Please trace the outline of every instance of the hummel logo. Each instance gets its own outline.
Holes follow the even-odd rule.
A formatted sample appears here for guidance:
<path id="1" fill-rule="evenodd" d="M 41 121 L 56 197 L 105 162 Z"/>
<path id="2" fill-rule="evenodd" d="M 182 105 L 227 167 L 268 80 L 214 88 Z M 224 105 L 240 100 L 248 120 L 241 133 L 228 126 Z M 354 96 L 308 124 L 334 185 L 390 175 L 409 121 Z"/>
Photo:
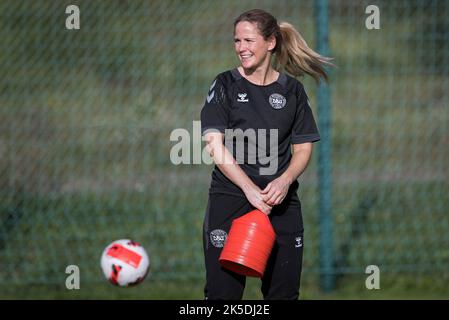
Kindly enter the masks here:
<path id="1" fill-rule="evenodd" d="M 214 81 L 211 85 L 209 91 L 210 92 L 214 87 L 216 83 L 216 80 L 214 80 Z"/>
<path id="2" fill-rule="evenodd" d="M 238 94 L 239 98 L 236 100 L 239 102 L 247 102 L 250 100 L 246 98 L 247 94 L 245 93 L 240 93 Z"/>
<path id="3" fill-rule="evenodd" d="M 303 243 L 302 245 L 302 237 L 297 237 L 295 238 L 296 242 L 295 247 L 298 248 L 298 247 L 302 247 Z"/>
<path id="4" fill-rule="evenodd" d="M 212 91 L 216 83 L 216 79 L 212 84 L 209 90 L 209 93 L 207 97 L 207 101 L 209 104 L 214 96 L 214 91 Z"/>
<path id="5" fill-rule="evenodd" d="M 208 94 L 207 99 L 207 101 L 209 104 L 214 96 L 214 91 L 211 92 L 213 93 Z"/>

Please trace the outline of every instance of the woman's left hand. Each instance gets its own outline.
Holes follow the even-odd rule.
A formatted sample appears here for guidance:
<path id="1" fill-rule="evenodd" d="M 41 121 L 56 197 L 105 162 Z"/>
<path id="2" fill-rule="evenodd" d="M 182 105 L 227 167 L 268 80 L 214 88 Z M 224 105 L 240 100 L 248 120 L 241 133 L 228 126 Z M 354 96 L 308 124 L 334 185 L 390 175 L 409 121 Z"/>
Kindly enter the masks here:
<path id="1" fill-rule="evenodd" d="M 272 181 L 267 185 L 265 189 L 261 191 L 264 200 L 268 205 L 272 206 L 280 204 L 286 196 L 290 186 L 290 182 L 285 177 L 281 176 Z"/>

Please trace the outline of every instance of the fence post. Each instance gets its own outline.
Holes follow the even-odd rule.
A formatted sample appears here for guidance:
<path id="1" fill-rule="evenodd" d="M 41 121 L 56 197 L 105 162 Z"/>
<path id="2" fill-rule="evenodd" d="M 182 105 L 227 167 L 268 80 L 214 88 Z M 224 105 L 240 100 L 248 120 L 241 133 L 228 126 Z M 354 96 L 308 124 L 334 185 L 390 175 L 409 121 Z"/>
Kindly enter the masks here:
<path id="1" fill-rule="evenodd" d="M 331 114 L 330 93 L 327 84 L 321 83 L 318 88 L 317 98 L 318 125 L 320 130 L 321 140 L 318 144 L 318 164 L 319 223 L 319 241 L 320 287 L 326 294 L 334 289 L 335 277 L 333 267 L 333 240 L 332 203 L 331 148 Z M 328 0 L 315 0 L 315 14 L 317 38 L 317 52 L 325 56 L 328 55 Z"/>

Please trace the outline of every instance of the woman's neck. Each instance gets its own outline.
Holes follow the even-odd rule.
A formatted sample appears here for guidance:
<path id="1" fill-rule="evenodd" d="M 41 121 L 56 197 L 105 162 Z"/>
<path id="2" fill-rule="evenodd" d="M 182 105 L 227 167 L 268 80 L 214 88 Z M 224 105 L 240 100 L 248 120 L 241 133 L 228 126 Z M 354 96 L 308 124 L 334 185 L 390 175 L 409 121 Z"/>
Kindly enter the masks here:
<path id="1" fill-rule="evenodd" d="M 237 67 L 241 75 L 251 82 L 258 85 L 266 85 L 270 84 L 274 82 L 278 79 L 279 75 L 279 72 L 278 72 L 269 65 L 266 67 L 262 66 L 253 70 L 249 69 L 245 69 L 241 66 Z"/>

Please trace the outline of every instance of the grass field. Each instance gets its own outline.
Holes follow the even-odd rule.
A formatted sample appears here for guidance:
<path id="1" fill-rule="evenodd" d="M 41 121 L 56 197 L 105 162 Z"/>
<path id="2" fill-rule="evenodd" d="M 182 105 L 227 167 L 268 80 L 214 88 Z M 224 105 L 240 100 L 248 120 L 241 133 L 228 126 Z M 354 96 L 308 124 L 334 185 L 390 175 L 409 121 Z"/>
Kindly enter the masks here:
<path id="1" fill-rule="evenodd" d="M 184 281 L 176 281 L 172 280 L 162 281 L 154 281 L 147 279 L 144 283 L 138 286 L 129 288 L 121 288 L 112 286 L 108 282 L 81 284 L 79 290 L 67 290 L 64 285 L 43 285 L 3 286 L 0 295 L 1 300 L 18 299 L 46 300 L 53 299 L 116 300 L 203 300 L 203 279 Z M 449 291 L 446 285 L 440 284 L 435 286 L 436 277 L 425 277 L 413 278 L 402 277 L 402 282 L 398 278 L 394 279 L 381 280 L 381 285 L 380 289 L 367 290 L 364 285 L 364 276 L 358 277 L 349 277 L 341 287 L 330 293 L 326 294 L 320 291 L 318 287 L 313 285 L 304 285 L 301 290 L 301 300 L 425 300 L 429 299 L 436 300 L 449 300 Z M 259 287 L 259 280 L 254 278 L 248 278 L 243 300 L 263 300 Z M 447 284 L 447 277 L 442 280 Z"/>

